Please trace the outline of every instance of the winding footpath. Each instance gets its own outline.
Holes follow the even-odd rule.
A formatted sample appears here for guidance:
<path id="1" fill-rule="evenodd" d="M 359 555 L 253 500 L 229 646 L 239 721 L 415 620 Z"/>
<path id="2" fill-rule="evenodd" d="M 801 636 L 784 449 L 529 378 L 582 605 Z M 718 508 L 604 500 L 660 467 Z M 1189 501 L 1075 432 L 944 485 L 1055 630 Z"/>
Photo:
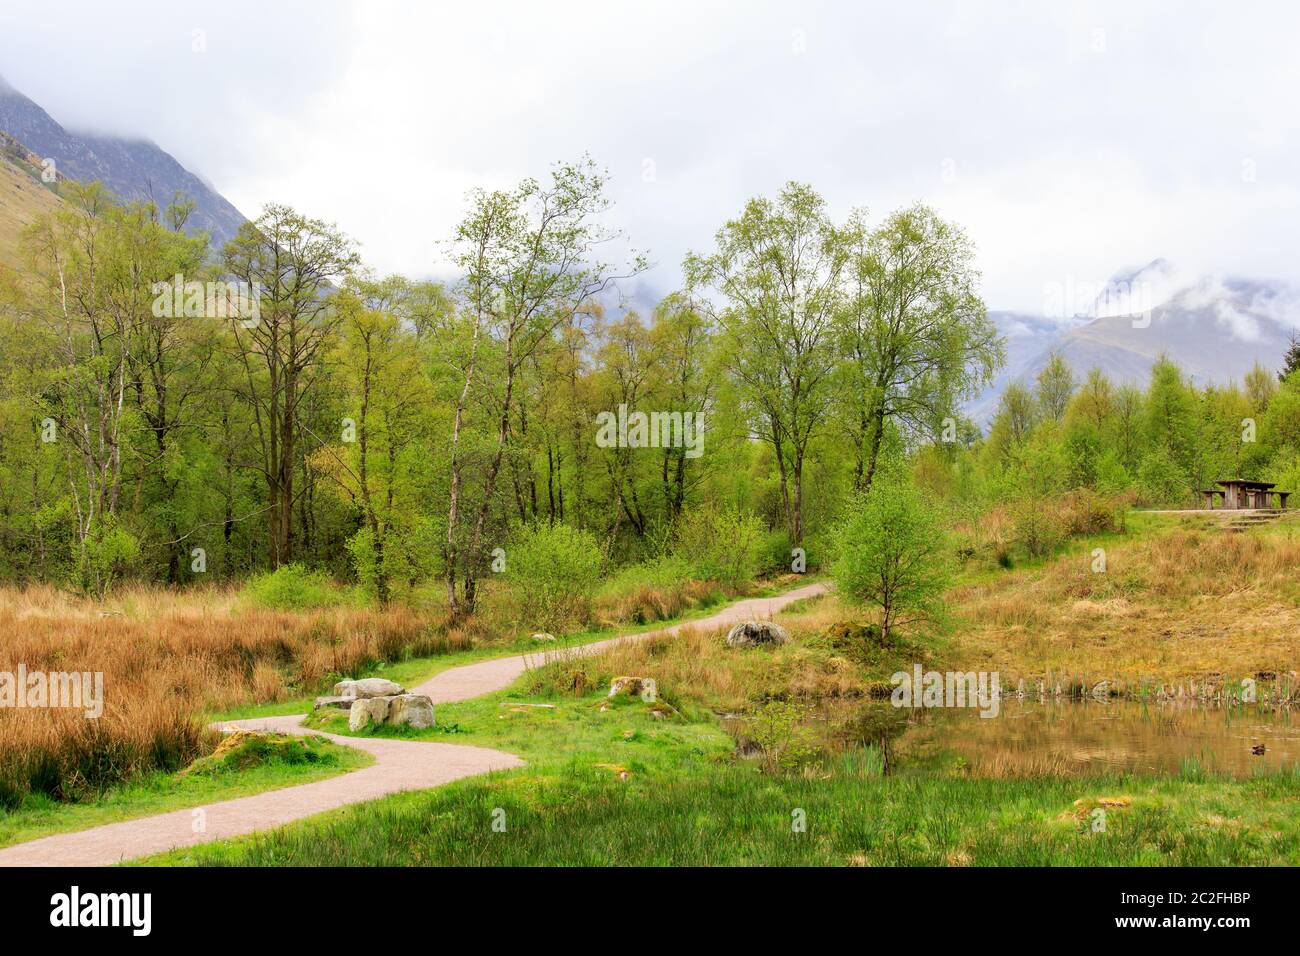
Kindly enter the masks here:
<path id="1" fill-rule="evenodd" d="M 98 866 L 269 829 L 336 808 L 404 791 L 431 788 L 470 776 L 523 766 L 525 761 L 507 752 L 473 746 L 325 734 L 302 727 L 303 714 L 222 722 L 214 726 L 224 731 L 240 729 L 318 735 L 374 755 L 374 764 L 328 779 L 192 808 L 41 838 L 0 850 L 0 866 Z M 448 669 L 410 691 L 430 696 L 436 705 L 465 700 L 507 688 L 528 669 L 538 667 L 558 654 L 587 656 L 601 652 L 615 644 L 677 634 L 688 628 L 723 628 L 747 619 L 771 617 L 793 602 L 824 593 L 827 586 L 817 582 L 774 597 L 742 600 L 712 615 L 652 631 L 612 638 L 573 648 L 500 658 Z"/>

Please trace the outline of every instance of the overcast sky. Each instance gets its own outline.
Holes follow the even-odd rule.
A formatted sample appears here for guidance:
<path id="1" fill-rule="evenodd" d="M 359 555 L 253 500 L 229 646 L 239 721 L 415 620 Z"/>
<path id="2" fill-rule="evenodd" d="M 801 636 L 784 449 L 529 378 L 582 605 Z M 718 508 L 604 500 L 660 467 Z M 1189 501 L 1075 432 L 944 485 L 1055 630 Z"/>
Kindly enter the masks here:
<path id="1" fill-rule="evenodd" d="M 826 196 L 837 216 L 863 204 L 876 216 L 921 199 L 962 224 L 976 243 L 989 307 L 1041 312 L 1047 289 L 1102 280 L 1161 256 L 1190 271 L 1300 280 L 1300 4 L 1157 2 L 752 3 L 666 2 L 431 3 L 152 0 L 42 4 L 0 0 L 0 73 L 66 126 L 150 137 L 251 216 L 271 200 L 335 222 L 361 242 L 364 257 L 378 270 L 441 275 L 438 241 L 447 238 L 472 186 L 498 187 L 545 173 L 550 162 L 588 152 L 611 173 L 616 223 L 658 263 L 641 291 L 668 292 L 678 283 L 683 252 L 709 248 L 713 232 L 752 195 L 773 193 L 789 178 L 810 182 Z"/>

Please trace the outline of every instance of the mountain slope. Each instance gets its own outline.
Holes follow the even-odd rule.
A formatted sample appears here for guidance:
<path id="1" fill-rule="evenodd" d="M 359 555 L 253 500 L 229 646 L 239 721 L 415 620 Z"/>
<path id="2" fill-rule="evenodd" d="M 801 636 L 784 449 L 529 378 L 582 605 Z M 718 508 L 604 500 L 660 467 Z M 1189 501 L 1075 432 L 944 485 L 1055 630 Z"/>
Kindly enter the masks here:
<path id="1" fill-rule="evenodd" d="M 1292 332 L 1300 323 L 1300 291 L 1281 283 L 1244 279 L 1219 280 L 1203 276 L 1174 290 L 1139 296 L 1151 307 L 1140 315 L 1097 313 L 1099 317 L 1057 321 L 1008 313 L 990 313 L 990 317 L 1008 340 L 1008 364 L 991 387 L 967 405 L 965 412 L 982 427 L 990 423 L 1006 385 L 1015 380 L 1031 386 L 1053 352 L 1059 352 L 1080 379 L 1096 366 L 1117 384 L 1147 385 L 1154 360 L 1163 353 L 1179 365 L 1197 385 L 1240 383 L 1256 363 L 1272 371 L 1280 367 Z M 1169 271 L 1161 259 L 1157 261 L 1163 271 Z M 1120 298 L 1110 294 L 1112 306 Z"/>
<path id="2" fill-rule="evenodd" d="M 42 213 L 53 211 L 61 205 L 61 198 L 42 182 L 37 157 L 30 155 L 24 146 L 8 136 L 0 133 L 0 265 L 18 270 L 22 268 L 23 260 L 20 239 L 23 229 Z"/>
<path id="3" fill-rule="evenodd" d="M 210 231 L 215 249 L 232 237 L 245 218 L 232 204 L 155 144 L 143 139 L 129 139 L 91 134 L 75 134 L 65 129 L 38 105 L 0 78 L 0 128 L 42 158 L 53 158 L 61 176 L 87 181 L 100 180 L 120 197 L 137 200 L 152 198 L 161 206 L 167 206 L 176 191 L 181 191 L 196 202 L 197 207 L 189 222 L 190 228 Z"/>

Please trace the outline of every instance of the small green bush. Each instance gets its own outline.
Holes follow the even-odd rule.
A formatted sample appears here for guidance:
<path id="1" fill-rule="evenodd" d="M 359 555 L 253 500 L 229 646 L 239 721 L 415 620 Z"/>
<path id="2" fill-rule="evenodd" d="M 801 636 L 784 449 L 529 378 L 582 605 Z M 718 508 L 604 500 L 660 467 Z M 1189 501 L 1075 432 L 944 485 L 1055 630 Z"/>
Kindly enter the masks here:
<path id="1" fill-rule="evenodd" d="M 686 513 L 679 519 L 675 531 L 674 554 L 691 564 L 700 580 L 713 581 L 738 589 L 750 584 L 759 571 L 764 540 L 764 534 L 759 518 L 737 509 L 701 508 Z"/>
<path id="2" fill-rule="evenodd" d="M 561 633 L 574 627 L 583 627 L 590 621 L 593 597 L 600 582 L 602 555 L 598 541 L 589 532 L 558 524 L 525 529 L 507 552 L 507 578 L 510 582 L 519 626 L 536 630 Z"/>
<path id="3" fill-rule="evenodd" d="M 761 569 L 764 573 L 776 575 L 790 573 L 792 569 L 793 558 L 789 535 L 785 529 L 775 529 L 764 536 L 761 547 Z"/>
<path id="4" fill-rule="evenodd" d="M 1165 449 L 1157 448 L 1143 458 L 1138 469 L 1138 484 L 1142 491 L 1146 503 L 1154 505 L 1181 505 L 1190 498 L 1191 481 L 1185 469 Z"/>
<path id="5" fill-rule="evenodd" d="M 291 736 L 286 734 L 239 731 L 227 736 L 212 753 L 195 761 L 181 773 L 188 775 L 213 775 L 246 770 L 269 763 L 292 765 L 311 764 L 331 764 L 337 762 L 337 756 L 326 749 L 328 745 L 325 738 L 312 736 L 308 737 Z"/>
<path id="6" fill-rule="evenodd" d="M 346 602 L 346 597 L 325 574 L 296 563 L 282 566 L 271 572 L 262 574 L 250 579 L 245 589 L 246 596 L 253 604 L 274 609 L 291 610 L 335 606 Z"/>
<path id="7" fill-rule="evenodd" d="M 695 572 L 691 564 L 679 556 L 664 555 L 639 563 L 626 565 L 605 580 L 598 591 L 601 597 L 613 597 L 633 591 L 641 587 L 670 588 L 695 578 Z"/>

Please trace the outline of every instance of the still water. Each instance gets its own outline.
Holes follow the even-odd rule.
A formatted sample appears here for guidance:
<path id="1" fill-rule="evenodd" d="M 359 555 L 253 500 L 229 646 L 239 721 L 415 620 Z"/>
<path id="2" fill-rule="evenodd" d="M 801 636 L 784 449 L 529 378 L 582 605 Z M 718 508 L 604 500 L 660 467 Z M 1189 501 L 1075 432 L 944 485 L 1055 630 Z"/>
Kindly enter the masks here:
<path id="1" fill-rule="evenodd" d="M 1043 773 L 1075 775 L 1112 772 L 1175 774 L 1190 766 L 1236 776 L 1300 767 L 1300 719 L 1289 709 L 1262 709 L 1255 705 L 1225 706 L 1188 703 L 1147 703 L 1128 701 L 1063 700 L 1044 702 L 1004 698 L 998 717 L 980 718 L 975 711 L 950 709 L 910 712 L 904 725 L 895 724 L 888 737 L 894 765 L 920 764 L 961 770 L 978 775 L 1016 775 Z M 862 743 L 882 740 L 878 733 L 862 734 Z"/>

